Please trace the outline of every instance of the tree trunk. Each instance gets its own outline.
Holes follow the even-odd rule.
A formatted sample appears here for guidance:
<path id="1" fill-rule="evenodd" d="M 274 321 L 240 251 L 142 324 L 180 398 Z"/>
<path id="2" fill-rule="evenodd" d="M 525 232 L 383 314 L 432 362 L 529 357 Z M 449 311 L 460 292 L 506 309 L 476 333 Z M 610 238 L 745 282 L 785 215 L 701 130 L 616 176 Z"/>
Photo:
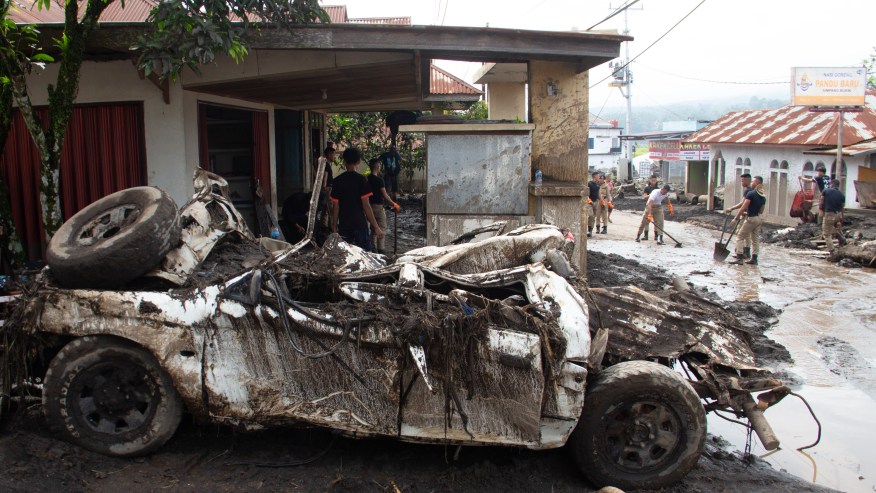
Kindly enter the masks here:
<path id="1" fill-rule="evenodd" d="M 23 261 L 23 250 L 15 229 L 8 192 L 8 188 L 1 172 L 0 175 L 0 275 L 10 275 L 12 268 Z M 12 87 L 8 84 L 2 84 L 0 88 L 0 156 L 3 153 L 12 122 Z"/>

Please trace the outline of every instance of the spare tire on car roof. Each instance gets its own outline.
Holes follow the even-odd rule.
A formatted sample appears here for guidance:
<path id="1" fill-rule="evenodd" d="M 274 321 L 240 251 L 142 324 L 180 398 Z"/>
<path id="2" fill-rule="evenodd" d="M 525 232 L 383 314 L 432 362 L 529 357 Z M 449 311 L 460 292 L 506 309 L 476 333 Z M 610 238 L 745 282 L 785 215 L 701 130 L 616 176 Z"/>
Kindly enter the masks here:
<path id="1" fill-rule="evenodd" d="M 47 249 L 47 262 L 59 284 L 68 288 L 117 288 L 141 276 L 159 264 L 166 254 L 178 245 L 180 238 L 180 227 L 176 204 L 165 192 L 157 188 L 144 186 L 121 190 L 98 200 L 81 210 L 63 224 L 51 239 Z"/>

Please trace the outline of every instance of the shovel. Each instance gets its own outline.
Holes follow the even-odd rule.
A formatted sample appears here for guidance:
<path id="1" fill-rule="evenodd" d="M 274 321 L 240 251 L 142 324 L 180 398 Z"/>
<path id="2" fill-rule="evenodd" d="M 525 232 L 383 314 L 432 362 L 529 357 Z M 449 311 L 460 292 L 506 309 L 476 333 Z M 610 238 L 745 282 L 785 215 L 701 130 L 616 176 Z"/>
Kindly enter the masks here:
<path id="1" fill-rule="evenodd" d="M 659 231 L 661 234 L 666 236 L 676 243 L 674 248 L 681 248 L 682 246 L 681 242 L 680 242 L 667 233 L 661 228 L 659 228 L 653 221 L 654 220 L 651 221 L 655 229 L 655 231 Z"/>
<path id="2" fill-rule="evenodd" d="M 726 232 L 727 222 L 730 215 L 726 215 L 724 220 L 720 242 L 715 242 L 713 258 L 716 261 L 724 261 L 729 256 L 730 252 L 727 247 L 733 236 L 736 232 L 738 228 L 738 223 L 736 224 L 725 242 L 724 240 L 724 236 Z"/>

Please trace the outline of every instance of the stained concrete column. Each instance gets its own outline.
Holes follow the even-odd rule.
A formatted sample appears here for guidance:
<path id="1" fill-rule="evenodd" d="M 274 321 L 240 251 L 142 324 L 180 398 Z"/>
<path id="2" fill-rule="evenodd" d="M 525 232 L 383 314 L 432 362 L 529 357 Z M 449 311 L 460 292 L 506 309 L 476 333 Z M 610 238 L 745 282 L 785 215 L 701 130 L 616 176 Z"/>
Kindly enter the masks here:
<path id="1" fill-rule="evenodd" d="M 577 64 L 563 62 L 531 61 L 528 66 L 530 121 L 536 125 L 532 135 L 532 170 L 541 169 L 544 176 L 543 185 L 531 185 L 530 213 L 536 216 L 537 221 L 570 228 L 577 240 L 574 262 L 586 273 L 586 214 L 590 209 L 582 206 L 582 195 L 585 191 L 588 178 L 588 131 L 589 123 L 588 72 L 579 70 Z"/>

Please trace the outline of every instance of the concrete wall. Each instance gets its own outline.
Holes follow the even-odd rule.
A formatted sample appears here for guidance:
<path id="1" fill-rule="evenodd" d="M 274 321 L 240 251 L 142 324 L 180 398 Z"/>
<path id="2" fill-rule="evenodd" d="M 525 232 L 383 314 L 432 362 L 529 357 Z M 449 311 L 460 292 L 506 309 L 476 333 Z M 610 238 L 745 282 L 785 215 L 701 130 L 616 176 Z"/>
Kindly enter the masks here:
<path id="1" fill-rule="evenodd" d="M 144 108 L 145 140 L 148 184 L 159 187 L 169 193 L 179 205 L 183 203 L 192 195 L 191 174 L 185 152 L 186 142 L 192 140 L 197 141 L 197 129 L 186 129 L 183 114 L 183 91 L 177 83 L 170 86 L 170 104 L 165 104 L 161 90 L 149 81 L 140 79 L 134 66 L 129 60 L 108 62 L 83 62 L 76 104 L 142 101 Z M 34 105 L 48 105 L 47 85 L 55 83 L 57 78 L 58 64 L 49 64 L 45 70 L 37 71 L 28 78 L 29 88 Z"/>
<path id="2" fill-rule="evenodd" d="M 77 104 L 139 101 L 143 103 L 146 153 L 147 184 L 163 189 L 181 206 L 193 195 L 192 176 L 195 168 L 199 163 L 198 138 L 198 101 L 234 106 L 246 109 L 269 110 L 269 128 L 272 169 L 272 180 L 275 184 L 275 143 L 273 111 L 271 107 L 242 101 L 183 90 L 179 84 L 170 84 L 170 103 L 165 104 L 161 90 L 151 82 L 140 78 L 134 65 L 129 61 L 114 61 L 110 62 L 85 62 L 82 66 Z M 37 71 L 28 78 L 29 87 L 34 104 L 38 106 L 48 104 L 47 85 L 56 81 L 58 64 L 49 64 L 45 70 Z"/>
<path id="3" fill-rule="evenodd" d="M 526 107 L 525 84 L 521 82 L 490 82 L 487 88 L 487 100 L 489 112 L 489 119 L 494 120 L 508 120 L 526 122 Z"/>
<path id="4" fill-rule="evenodd" d="M 526 215 L 528 210 L 528 190 L 530 171 L 530 137 L 528 133 L 498 134 L 492 132 L 488 134 L 427 134 L 428 172 L 427 213 L 450 214 Z"/>
<path id="5" fill-rule="evenodd" d="M 576 65 L 567 63 L 534 61 L 530 63 L 530 89 L 529 93 L 532 121 L 536 126 L 533 136 L 532 160 L 533 170 L 540 168 L 544 174 L 545 178 L 563 181 L 575 181 L 587 183 L 588 155 L 587 142 L 589 122 L 587 73 L 578 73 Z M 556 89 L 556 94 L 548 95 L 548 87 L 551 83 Z"/>

